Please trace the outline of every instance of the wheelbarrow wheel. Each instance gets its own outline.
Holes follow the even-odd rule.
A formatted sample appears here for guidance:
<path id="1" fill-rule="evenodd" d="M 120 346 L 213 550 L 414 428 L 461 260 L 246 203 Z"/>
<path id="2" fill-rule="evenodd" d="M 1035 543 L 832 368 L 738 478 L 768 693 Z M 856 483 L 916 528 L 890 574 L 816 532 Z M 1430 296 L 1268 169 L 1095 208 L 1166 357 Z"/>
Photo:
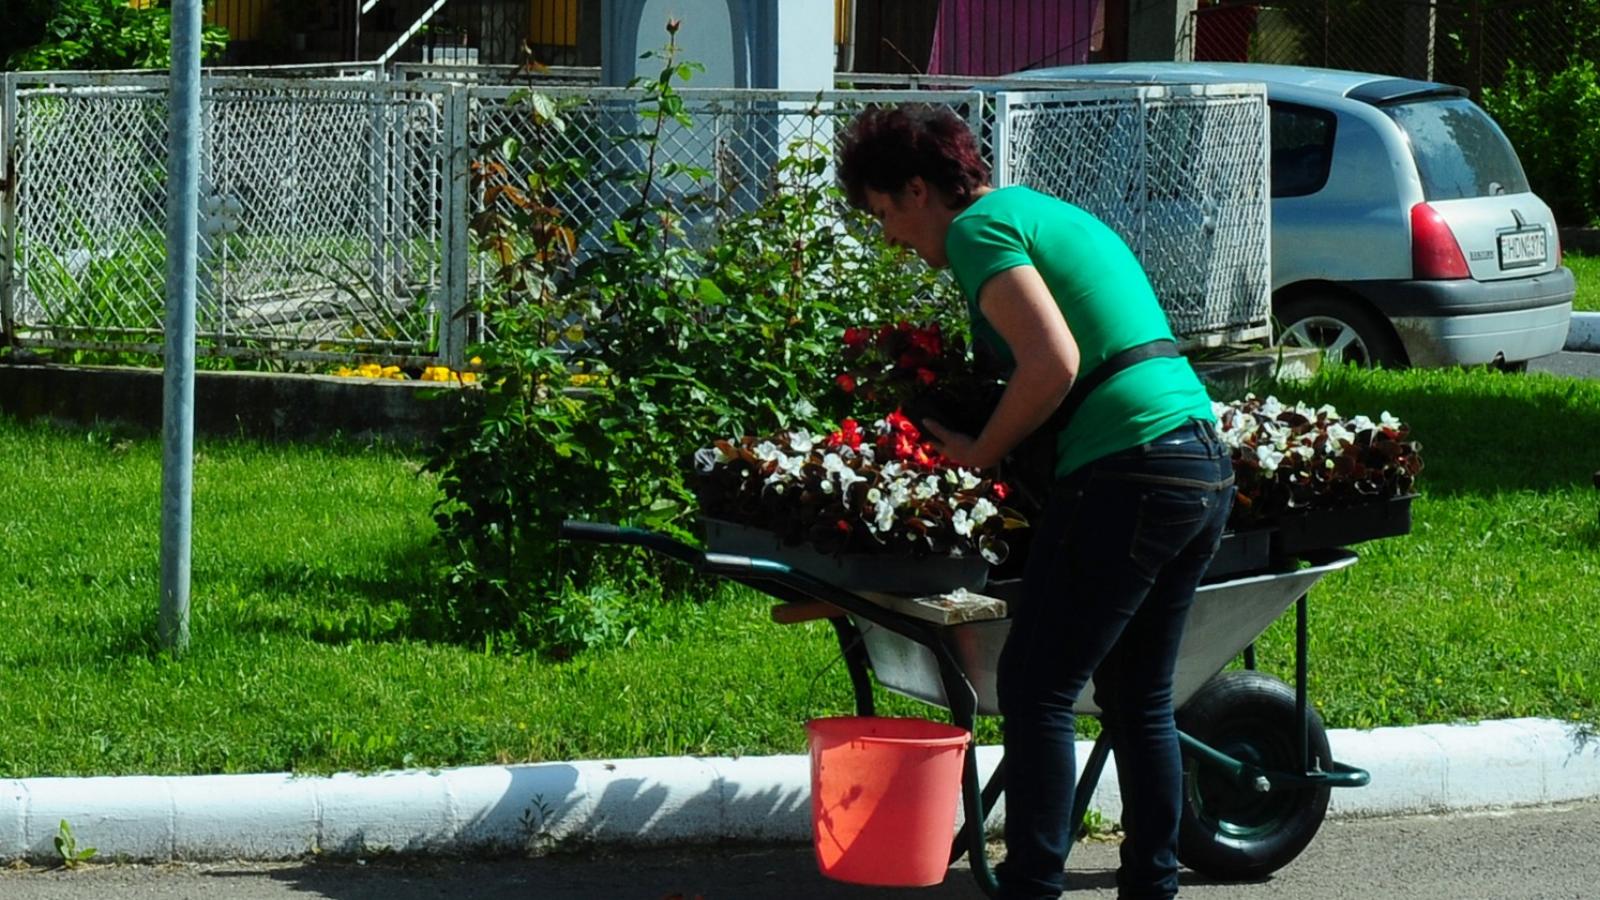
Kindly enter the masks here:
<path id="1" fill-rule="evenodd" d="M 1184 802 L 1180 823 L 1179 859 L 1192 870 L 1220 880 L 1250 880 L 1262 878 L 1289 863 L 1307 846 L 1324 820 L 1331 790 L 1327 787 L 1259 791 L 1223 771 L 1188 754 L 1184 760 Z M 1178 729 L 1232 758 L 1271 770 L 1304 772 L 1305 762 L 1299 758 L 1295 691 L 1282 681 L 1251 670 L 1221 673 L 1202 686 L 1176 714 Z M 1332 759 L 1326 733 L 1319 715 L 1308 707 L 1307 745 L 1311 759 L 1326 763 Z"/>

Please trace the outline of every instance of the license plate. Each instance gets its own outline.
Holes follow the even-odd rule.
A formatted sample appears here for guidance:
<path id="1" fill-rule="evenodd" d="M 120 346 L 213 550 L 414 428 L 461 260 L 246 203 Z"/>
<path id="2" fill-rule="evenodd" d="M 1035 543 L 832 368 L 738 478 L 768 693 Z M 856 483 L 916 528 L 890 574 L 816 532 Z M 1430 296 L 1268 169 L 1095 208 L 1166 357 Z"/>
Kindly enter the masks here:
<path id="1" fill-rule="evenodd" d="M 1544 228 L 1532 228 L 1498 234 L 1500 268 L 1506 269 L 1540 265 L 1547 260 L 1547 236 Z"/>

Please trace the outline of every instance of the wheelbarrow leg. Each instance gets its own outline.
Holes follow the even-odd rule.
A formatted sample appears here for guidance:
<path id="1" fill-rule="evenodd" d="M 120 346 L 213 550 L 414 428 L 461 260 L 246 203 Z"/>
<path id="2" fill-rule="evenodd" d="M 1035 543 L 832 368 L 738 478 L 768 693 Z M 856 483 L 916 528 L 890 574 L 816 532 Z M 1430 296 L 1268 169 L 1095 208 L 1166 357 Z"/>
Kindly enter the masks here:
<path id="1" fill-rule="evenodd" d="M 858 628 L 844 616 L 837 616 L 827 620 L 833 625 L 851 680 L 858 716 L 866 717 L 875 716 L 875 708 L 872 684 L 868 671 L 868 659 Z"/>
<path id="2" fill-rule="evenodd" d="M 1005 765 L 1003 757 L 981 790 L 982 808 L 987 812 L 993 810 L 1004 789 L 1004 775 Z M 964 820 L 962 827 L 953 840 L 950 859 L 952 865 L 967 854 L 971 840 L 971 831 L 975 824 L 970 820 Z"/>
<path id="3" fill-rule="evenodd" d="M 1111 750 L 1109 735 L 1103 728 L 1093 746 L 1088 759 L 1084 762 L 1074 796 L 1074 805 L 1071 822 L 1075 823 L 1074 834 L 1075 839 L 1083 837 L 1087 830 L 1085 821 L 1090 801 L 1100 779 Z"/>
<path id="4" fill-rule="evenodd" d="M 1308 593 L 1302 593 L 1296 602 L 1296 676 L 1295 685 L 1296 729 L 1298 754 L 1297 758 L 1302 766 L 1302 772 L 1310 772 L 1321 767 L 1321 761 L 1314 761 L 1309 758 L 1309 720 L 1307 690 L 1308 670 Z"/>
<path id="5" fill-rule="evenodd" d="M 973 877 L 986 896 L 995 897 L 998 893 L 998 883 L 988 862 L 984 827 L 988 808 L 980 782 L 976 754 L 975 725 L 977 710 L 977 696 L 972 686 L 947 646 L 942 641 L 935 639 L 924 644 L 932 651 L 938 663 L 952 723 L 974 736 L 963 761 L 961 796 L 964 824 L 959 837 L 965 837 L 966 850 Z"/>

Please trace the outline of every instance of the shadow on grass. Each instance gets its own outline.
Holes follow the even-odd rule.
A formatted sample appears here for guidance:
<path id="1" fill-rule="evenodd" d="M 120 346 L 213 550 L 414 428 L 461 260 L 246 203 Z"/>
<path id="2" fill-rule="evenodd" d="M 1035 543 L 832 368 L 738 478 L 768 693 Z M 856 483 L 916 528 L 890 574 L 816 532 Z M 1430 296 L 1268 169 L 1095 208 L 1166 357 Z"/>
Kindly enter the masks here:
<path id="1" fill-rule="evenodd" d="M 241 587 L 248 593 L 281 599 L 278 603 L 251 610 L 237 622 L 241 628 L 299 635 L 324 643 L 434 638 L 422 624 L 437 600 L 438 588 L 434 581 L 435 557 L 432 545 L 425 542 L 393 549 L 390 553 L 354 572 L 293 563 L 275 563 L 241 577 Z"/>

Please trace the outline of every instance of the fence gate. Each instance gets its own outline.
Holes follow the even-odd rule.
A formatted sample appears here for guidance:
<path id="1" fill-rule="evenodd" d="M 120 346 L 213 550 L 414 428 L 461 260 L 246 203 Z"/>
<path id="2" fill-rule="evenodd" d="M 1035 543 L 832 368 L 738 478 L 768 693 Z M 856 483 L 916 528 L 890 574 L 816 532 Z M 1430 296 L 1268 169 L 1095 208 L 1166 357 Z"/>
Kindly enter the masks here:
<path id="1" fill-rule="evenodd" d="M 447 301 L 443 287 L 450 140 L 445 132 L 452 97 L 447 87 L 365 80 L 210 77 L 203 80 L 200 275 L 197 309 L 197 352 L 214 356 L 268 355 L 281 359 L 346 359 L 358 353 L 399 361 L 439 357 Z M 13 174 L 6 199 L 5 333 L 21 345 L 115 352 L 160 352 L 164 317 L 167 78 L 119 73 L 5 77 L 5 152 Z"/>
<path id="2" fill-rule="evenodd" d="M 1174 330 L 1180 337 L 1206 345 L 1267 336 L 1270 301 L 1270 212 L 1267 173 L 1268 136 L 1264 89 L 1248 85 L 1181 85 L 998 94 L 995 113 L 995 183 L 1023 184 L 1070 201 L 1104 220 L 1125 239 L 1143 264 Z"/>

